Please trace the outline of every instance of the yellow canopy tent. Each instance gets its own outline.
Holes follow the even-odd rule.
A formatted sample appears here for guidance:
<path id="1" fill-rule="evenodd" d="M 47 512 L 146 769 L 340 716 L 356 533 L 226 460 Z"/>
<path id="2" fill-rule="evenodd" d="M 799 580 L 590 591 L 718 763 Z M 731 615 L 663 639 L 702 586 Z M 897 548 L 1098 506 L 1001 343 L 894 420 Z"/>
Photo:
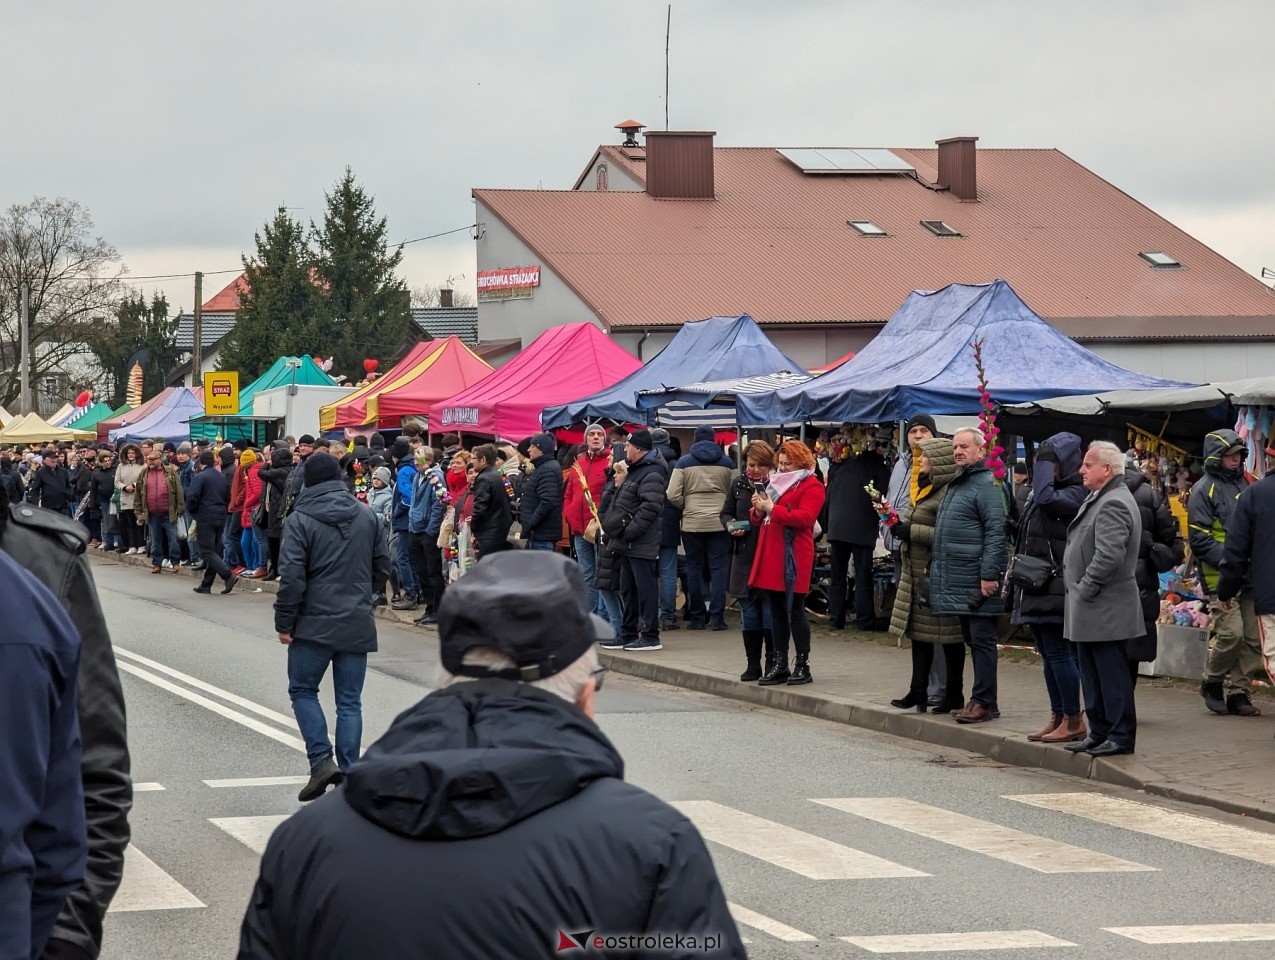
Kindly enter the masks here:
<path id="1" fill-rule="evenodd" d="M 30 444 L 79 440 L 90 441 L 96 439 L 96 432 L 89 430 L 77 430 L 54 426 L 33 413 L 25 417 L 14 421 L 0 431 L 0 442 L 16 444 Z"/>

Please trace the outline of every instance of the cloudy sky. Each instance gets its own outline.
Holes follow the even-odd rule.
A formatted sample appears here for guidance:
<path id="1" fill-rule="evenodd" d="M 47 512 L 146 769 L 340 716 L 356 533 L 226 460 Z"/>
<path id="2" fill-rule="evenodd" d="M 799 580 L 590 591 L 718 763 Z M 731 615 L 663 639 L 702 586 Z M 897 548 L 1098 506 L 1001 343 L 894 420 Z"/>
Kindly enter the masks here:
<path id="1" fill-rule="evenodd" d="M 471 187 L 568 188 L 616 122 L 631 116 L 657 129 L 665 125 L 665 3 L 526 0 L 519 2 L 273 2 L 54 4 L 6 1 L 1 107 L 0 204 L 61 195 L 85 204 L 134 277 L 233 269 L 280 203 L 305 220 L 322 216 L 323 194 L 349 165 L 372 195 L 396 242 L 464 227 L 472 222 Z M 716 129 L 720 145 L 926 146 L 948 135 L 978 135 L 982 147 L 1057 147 L 1255 274 L 1275 264 L 1275 126 L 1268 121 L 1275 70 L 1270 48 L 1275 9 L 1264 0 L 1046 3 L 1015 0 L 728 0 L 674 0 L 667 118 L 672 129 Z M 473 242 L 462 232 L 408 246 L 404 274 L 410 284 L 473 286 Z M 137 283 L 166 291 L 172 304 L 190 307 L 194 291 L 185 279 Z M 208 276 L 206 292 L 233 278 Z"/>

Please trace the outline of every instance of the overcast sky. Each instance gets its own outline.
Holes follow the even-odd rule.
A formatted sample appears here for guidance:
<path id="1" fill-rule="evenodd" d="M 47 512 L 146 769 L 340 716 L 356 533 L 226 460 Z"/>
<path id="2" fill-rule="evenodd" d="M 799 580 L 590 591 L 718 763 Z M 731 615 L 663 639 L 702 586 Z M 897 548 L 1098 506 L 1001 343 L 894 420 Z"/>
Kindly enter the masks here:
<path id="1" fill-rule="evenodd" d="M 280 203 L 305 220 L 322 218 L 323 195 L 349 165 L 377 202 L 395 242 L 470 225 L 472 187 L 569 188 L 600 143 L 616 142 L 615 122 L 629 117 L 663 128 L 665 3 L 525 0 L 517 3 L 357 2 L 272 2 L 57 4 L 4 1 L 1 110 L 0 203 L 63 195 L 83 203 L 134 276 L 234 269 Z M 1196 2 L 855 0 L 679 0 L 672 5 L 669 127 L 717 130 L 719 146 L 927 146 L 943 136 L 977 135 L 982 147 L 1057 147 L 1253 273 L 1275 265 L 1275 125 L 1268 120 L 1275 83 L 1275 8 L 1266 0 Z M 409 283 L 473 287 L 474 243 L 462 233 L 409 245 L 403 273 Z M 194 292 L 186 280 L 138 283 L 166 290 L 171 304 L 190 308 Z M 233 278 L 208 276 L 206 296 Z"/>

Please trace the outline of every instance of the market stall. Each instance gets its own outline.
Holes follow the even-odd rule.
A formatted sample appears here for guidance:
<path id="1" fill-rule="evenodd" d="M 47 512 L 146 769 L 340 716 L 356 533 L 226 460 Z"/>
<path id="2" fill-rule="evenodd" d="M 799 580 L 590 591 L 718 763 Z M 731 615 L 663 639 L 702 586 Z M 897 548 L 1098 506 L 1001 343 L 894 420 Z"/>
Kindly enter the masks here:
<path id="1" fill-rule="evenodd" d="M 138 443 L 146 439 L 161 440 L 165 442 L 180 443 L 190 438 L 190 419 L 202 416 L 204 409 L 201 399 L 187 387 L 174 388 L 163 402 L 144 417 L 124 426 L 109 431 L 109 440 L 118 445 L 124 443 Z"/>
<path id="2" fill-rule="evenodd" d="M 263 418 L 253 417 L 253 397 L 257 392 L 290 385 L 325 386 L 337 386 L 336 382 L 309 356 L 295 357 L 281 356 L 261 375 L 239 391 L 239 406 L 237 414 L 221 416 L 196 416 L 188 426 L 191 439 L 223 439 L 227 440 L 248 439 L 258 443 L 265 442 Z"/>
<path id="3" fill-rule="evenodd" d="M 374 430 L 400 430 L 405 419 L 426 420 L 433 405 L 478 383 L 493 372 L 493 368 L 457 337 L 450 336 L 440 342 L 440 348 L 407 379 L 392 384 L 368 400 L 366 423 Z M 360 424 L 345 424 L 352 427 Z"/>
<path id="4" fill-rule="evenodd" d="M 32 413 L 12 421 L 9 425 L 0 430 L 0 442 L 18 445 L 30 445 L 63 441 L 89 441 L 95 438 L 94 432 L 55 426 L 42 418 L 38 414 Z"/>

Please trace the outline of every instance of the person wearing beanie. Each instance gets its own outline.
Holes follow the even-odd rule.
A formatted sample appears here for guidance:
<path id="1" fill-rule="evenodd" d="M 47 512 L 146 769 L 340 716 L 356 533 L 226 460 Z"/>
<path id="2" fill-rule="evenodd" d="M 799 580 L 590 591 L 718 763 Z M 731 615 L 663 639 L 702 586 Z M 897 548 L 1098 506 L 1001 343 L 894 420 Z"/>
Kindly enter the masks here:
<path id="1" fill-rule="evenodd" d="M 282 447 L 274 447 L 270 452 L 269 462 L 259 466 L 258 475 L 262 485 L 262 503 L 265 509 L 266 523 L 265 529 L 266 573 L 262 580 L 271 581 L 277 580 L 277 565 L 283 529 L 287 482 L 294 469 L 292 462 L 292 455 L 286 444 Z"/>
<path id="2" fill-rule="evenodd" d="M 183 442 L 176 447 L 176 451 L 169 461 L 177 468 L 182 497 L 186 498 L 196 472 L 196 463 L 192 455 L 192 448 L 189 442 Z M 179 546 L 185 558 L 184 564 L 193 568 L 202 569 L 201 557 L 196 537 L 186 534 L 183 539 L 181 524 L 179 520 Z"/>
<path id="3" fill-rule="evenodd" d="M 662 515 L 666 502 L 666 466 L 658 452 L 654 450 L 650 431 L 642 428 L 631 435 L 626 446 L 627 475 L 612 499 L 601 523 L 605 545 L 618 556 L 620 563 L 620 590 L 623 601 L 623 617 L 620 635 L 601 645 L 631 651 L 648 652 L 661 650 L 658 614 L 659 591 L 658 562 Z"/>
<path id="4" fill-rule="evenodd" d="M 340 465 L 334 457 L 312 455 L 303 466 L 304 486 L 289 514 L 278 563 L 279 588 L 274 606 L 275 626 L 279 641 L 288 647 L 288 689 L 298 727 L 306 745 L 310 776 L 297 798 L 303 802 L 316 799 L 340 779 L 359 756 L 362 730 L 361 699 L 367 654 L 378 649 L 373 602 L 374 584 L 384 583 L 390 573 L 390 559 L 373 512 L 353 496 L 342 481 Z M 336 705 L 335 755 L 317 690 L 330 664 Z"/>
<path id="5" fill-rule="evenodd" d="M 724 618 L 730 538 L 721 521 L 735 471 L 735 465 L 717 445 L 712 427 L 702 426 L 695 430 L 695 439 L 688 454 L 677 460 L 672 469 L 667 488 L 667 497 L 670 504 L 681 512 L 681 536 L 687 564 L 687 604 L 691 614 L 688 629 L 702 630 L 709 626 L 716 631 L 728 629 Z"/>
<path id="6" fill-rule="evenodd" d="M 410 514 L 417 471 L 412 453 L 411 440 L 405 435 L 399 435 L 390 447 L 391 467 L 395 480 L 391 512 L 392 554 L 394 570 L 397 576 L 399 592 L 391 601 L 391 608 L 404 611 L 417 610 L 421 601 L 421 587 L 411 552 Z"/>
<path id="7" fill-rule="evenodd" d="M 553 436 L 547 432 L 532 436 L 527 447 L 533 470 L 521 487 L 519 514 L 522 530 L 522 538 L 531 550 L 555 550 L 557 542 L 562 536 L 564 495 L 562 466 L 553 456 L 556 446 Z"/>
<path id="8" fill-rule="evenodd" d="M 264 465 L 254 450 L 245 450 L 240 457 L 240 468 L 243 502 L 239 515 L 241 530 L 241 545 L 245 562 L 244 577 L 259 579 L 267 575 L 268 540 L 265 527 L 262 500 L 264 491 L 260 471 Z"/>
<path id="9" fill-rule="evenodd" d="M 379 432 L 372 434 L 369 445 L 371 450 L 376 451 L 384 451 L 386 447 L 385 437 Z"/>
<path id="10" fill-rule="evenodd" d="M 224 538 L 230 495 L 231 480 L 228 473 L 213 468 L 216 458 L 210 450 L 199 455 L 199 466 L 186 493 L 186 510 L 195 523 L 195 534 L 199 552 L 204 564 L 201 582 L 193 591 L 202 594 L 210 594 L 214 580 L 219 577 L 224 581 L 223 594 L 231 593 L 238 579 L 224 558 L 225 547 Z"/>

